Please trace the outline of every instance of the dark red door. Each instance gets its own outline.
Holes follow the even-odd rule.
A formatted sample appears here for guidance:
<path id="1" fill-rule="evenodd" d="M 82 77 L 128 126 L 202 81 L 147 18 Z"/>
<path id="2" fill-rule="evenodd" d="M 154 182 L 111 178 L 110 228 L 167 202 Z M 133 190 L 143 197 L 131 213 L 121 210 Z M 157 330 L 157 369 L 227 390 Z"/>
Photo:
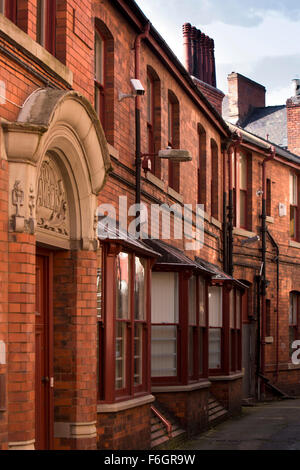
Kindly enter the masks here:
<path id="1" fill-rule="evenodd" d="M 36 353 L 35 388 L 35 408 L 36 438 L 35 448 L 42 450 L 51 449 L 52 445 L 53 434 L 52 430 L 53 426 L 53 376 L 53 366 L 52 355 L 53 351 L 52 342 L 52 286 L 52 254 L 45 251 L 46 252 L 38 252 L 36 259 L 36 318 L 35 337 Z"/>

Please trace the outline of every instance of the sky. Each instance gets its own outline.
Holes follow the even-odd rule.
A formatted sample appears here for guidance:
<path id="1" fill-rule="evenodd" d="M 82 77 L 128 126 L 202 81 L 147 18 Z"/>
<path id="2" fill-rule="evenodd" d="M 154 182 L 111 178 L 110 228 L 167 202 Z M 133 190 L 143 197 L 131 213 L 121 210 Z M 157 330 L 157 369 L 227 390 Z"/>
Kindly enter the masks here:
<path id="1" fill-rule="evenodd" d="M 189 22 L 207 35 L 214 39 L 217 75 L 217 87 L 227 94 L 227 75 L 232 72 L 238 72 L 265 86 L 267 90 L 267 106 L 285 104 L 287 98 L 292 97 L 292 79 L 300 77 L 300 0 L 136 0 L 137 4 L 169 45 L 178 58 L 183 62 L 182 27 L 184 23 Z"/>

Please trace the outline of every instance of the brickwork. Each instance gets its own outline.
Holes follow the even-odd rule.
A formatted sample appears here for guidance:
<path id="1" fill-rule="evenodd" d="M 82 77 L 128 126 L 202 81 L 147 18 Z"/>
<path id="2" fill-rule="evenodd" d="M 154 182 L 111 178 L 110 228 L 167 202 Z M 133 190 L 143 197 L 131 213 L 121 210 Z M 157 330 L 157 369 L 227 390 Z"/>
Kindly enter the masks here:
<path id="1" fill-rule="evenodd" d="M 266 91 L 263 86 L 237 73 L 233 73 L 228 76 L 229 111 L 230 120 L 232 119 L 236 123 L 243 120 L 251 109 L 251 107 L 265 107 L 265 95 Z"/>
<path id="2" fill-rule="evenodd" d="M 34 397 L 35 377 L 35 266 L 35 237 L 24 233 L 9 233 L 8 258 L 9 263 L 8 286 L 9 321 L 8 326 L 8 401 L 9 423 L 9 443 L 34 440 L 35 434 L 35 401 Z"/>
<path id="3" fill-rule="evenodd" d="M 96 256 L 94 252 L 68 252 L 55 253 L 54 260 L 54 362 L 55 395 L 54 402 L 55 410 L 55 422 L 77 423 L 87 423 L 95 421 L 96 411 L 96 283 Z M 89 448 L 95 448 L 96 442 L 92 437 L 86 442 L 76 438 L 72 444 L 72 448 L 86 448 L 88 442 Z M 56 448 L 61 449 L 70 441 L 56 439 Z"/>
<path id="4" fill-rule="evenodd" d="M 144 405 L 144 406 L 114 413 L 98 413 L 97 428 L 97 448 L 100 450 L 118 449 L 119 450 L 142 450 L 149 449 L 150 447 L 151 412 L 150 405 Z"/>
<path id="5" fill-rule="evenodd" d="M 160 403 L 170 412 L 174 414 L 179 421 L 182 427 L 186 430 L 188 435 L 191 436 L 196 434 L 206 429 L 208 424 L 208 402 L 209 388 L 202 389 L 188 392 L 183 392 L 155 393 L 156 399 Z"/>
<path id="6" fill-rule="evenodd" d="M 232 415 L 238 414 L 241 412 L 242 396 L 242 379 L 241 378 L 234 380 L 218 380 L 212 382 L 211 391 L 214 396 L 218 399 L 229 412 Z"/>

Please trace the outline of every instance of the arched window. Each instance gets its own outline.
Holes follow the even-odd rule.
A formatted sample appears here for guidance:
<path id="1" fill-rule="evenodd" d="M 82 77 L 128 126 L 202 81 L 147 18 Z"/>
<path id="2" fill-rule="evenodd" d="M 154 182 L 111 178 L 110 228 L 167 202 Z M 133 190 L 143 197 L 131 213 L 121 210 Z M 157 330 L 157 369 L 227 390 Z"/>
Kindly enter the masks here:
<path id="1" fill-rule="evenodd" d="M 56 1 L 52 0 L 39 0 L 37 3 L 37 42 L 50 52 L 51 54 L 55 55 L 56 51 Z"/>
<path id="2" fill-rule="evenodd" d="M 168 96 L 168 146 L 174 148 L 179 148 L 180 144 L 180 117 L 179 102 L 175 94 L 169 89 Z M 171 160 L 169 162 L 169 186 L 173 189 L 178 192 L 180 191 L 180 164 Z"/>
<path id="3" fill-rule="evenodd" d="M 114 128 L 114 41 L 112 35 L 103 22 L 96 18 L 95 23 L 94 58 L 94 80 L 95 108 L 100 120 L 108 141 L 113 145 L 114 137 L 113 126 Z"/>
<path id="4" fill-rule="evenodd" d="M 198 182 L 198 204 L 203 204 L 206 211 L 206 189 L 207 185 L 206 180 L 206 173 L 207 161 L 206 152 L 206 134 L 205 130 L 201 124 L 198 124 Z"/>
<path id="5" fill-rule="evenodd" d="M 215 141 L 211 138 L 211 214 L 215 219 L 219 219 L 219 164 L 218 147 Z"/>
<path id="6" fill-rule="evenodd" d="M 147 148 L 147 152 L 152 155 L 157 154 L 161 147 L 161 86 L 159 77 L 152 67 L 148 66 L 147 69 Z M 161 168 L 160 159 L 154 156 L 151 156 L 151 172 L 160 178 L 161 174 Z"/>

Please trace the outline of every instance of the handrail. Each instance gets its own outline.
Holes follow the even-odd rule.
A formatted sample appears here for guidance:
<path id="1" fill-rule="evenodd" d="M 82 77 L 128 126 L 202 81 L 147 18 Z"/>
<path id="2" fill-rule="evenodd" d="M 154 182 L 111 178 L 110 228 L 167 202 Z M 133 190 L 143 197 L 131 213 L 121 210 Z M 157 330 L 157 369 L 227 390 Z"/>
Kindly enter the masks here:
<path id="1" fill-rule="evenodd" d="M 151 406 L 151 409 L 153 412 L 160 420 L 164 425 L 166 427 L 169 439 L 170 438 L 172 438 L 172 425 L 167 419 L 163 417 L 157 409 L 153 406 Z"/>

